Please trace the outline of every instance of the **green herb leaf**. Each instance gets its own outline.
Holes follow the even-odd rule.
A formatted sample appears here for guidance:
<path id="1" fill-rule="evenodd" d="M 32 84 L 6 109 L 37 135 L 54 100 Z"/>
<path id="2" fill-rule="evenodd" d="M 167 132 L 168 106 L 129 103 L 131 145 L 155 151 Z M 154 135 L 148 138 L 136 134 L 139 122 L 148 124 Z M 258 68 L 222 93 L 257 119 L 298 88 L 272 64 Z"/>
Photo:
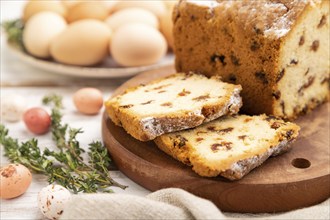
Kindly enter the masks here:
<path id="1" fill-rule="evenodd" d="M 20 19 L 15 19 L 17 20 L 12 20 L 3 22 L 1 25 L 4 29 L 7 35 L 7 38 L 8 42 L 15 46 L 20 47 L 18 48 L 24 51 L 25 51 L 25 48 L 23 42 L 23 36 L 24 24 L 22 20 Z"/>

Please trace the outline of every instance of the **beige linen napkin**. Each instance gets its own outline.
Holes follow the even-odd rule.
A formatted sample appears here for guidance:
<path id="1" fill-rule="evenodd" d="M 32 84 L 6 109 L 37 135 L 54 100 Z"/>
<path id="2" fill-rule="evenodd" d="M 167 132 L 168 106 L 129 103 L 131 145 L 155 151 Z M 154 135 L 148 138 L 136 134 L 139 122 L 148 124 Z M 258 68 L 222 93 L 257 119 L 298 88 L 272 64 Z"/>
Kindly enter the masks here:
<path id="1" fill-rule="evenodd" d="M 313 207 L 275 215 L 265 214 L 259 215 L 229 214 L 223 215 L 215 205 L 209 201 L 193 195 L 183 190 L 174 188 L 169 188 L 154 192 L 145 197 L 141 197 L 137 196 L 120 194 L 94 194 L 76 195 L 66 207 L 61 219 L 148 219 L 180 219 L 184 220 L 197 219 L 195 220 L 208 219 L 248 219 L 254 218 L 261 219 L 329 219 L 329 200 L 320 205 L 316 209 Z"/>
<path id="2" fill-rule="evenodd" d="M 225 219 L 224 215 L 220 212 L 214 204 L 207 200 L 195 196 L 181 189 L 169 188 L 152 193 L 145 197 L 141 197 L 137 196 L 120 194 L 91 194 L 74 196 L 70 203 L 65 208 L 61 219 L 211 219 Z"/>

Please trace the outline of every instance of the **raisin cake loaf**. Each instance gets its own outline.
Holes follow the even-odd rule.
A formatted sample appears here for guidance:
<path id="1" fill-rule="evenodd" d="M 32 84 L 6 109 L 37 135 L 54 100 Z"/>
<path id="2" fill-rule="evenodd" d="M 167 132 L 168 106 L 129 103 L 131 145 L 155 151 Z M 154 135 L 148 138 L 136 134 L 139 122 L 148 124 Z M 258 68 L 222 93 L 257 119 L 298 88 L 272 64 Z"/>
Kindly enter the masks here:
<path id="1" fill-rule="evenodd" d="M 286 151 L 290 148 L 290 144 L 295 140 L 298 135 L 299 127 L 295 124 L 264 115 L 256 116 L 236 115 L 234 116 L 225 116 L 211 122 L 202 125 L 193 129 L 163 135 L 155 139 L 155 142 L 161 150 L 187 165 L 191 165 L 193 170 L 201 176 L 212 177 L 220 175 L 231 180 L 236 180 L 241 178 L 253 169 L 262 164 L 269 156 L 276 156 Z"/>
<path id="2" fill-rule="evenodd" d="M 221 75 L 224 81 L 242 85 L 242 96 L 244 104 L 241 111 L 251 114 L 259 114 L 264 113 L 277 116 L 291 120 L 302 114 L 307 112 L 329 99 L 329 65 L 330 61 L 329 28 L 329 0 L 267 0 L 259 1 L 243 0 L 239 1 L 233 0 L 211 0 L 205 1 L 181 0 L 173 12 L 174 32 L 174 39 L 177 71 L 193 71 L 210 76 L 216 74 Z"/>
<path id="3" fill-rule="evenodd" d="M 219 77 L 208 78 L 202 75 L 190 73 L 178 73 L 152 82 L 148 84 L 129 89 L 123 94 L 110 99 L 105 104 L 108 115 L 115 124 L 123 127 L 133 137 L 142 141 L 147 141 L 166 133 L 172 132 L 194 127 L 227 114 L 233 114 L 237 113 L 242 105 L 242 101 L 240 96 L 241 86 L 222 82 Z"/>

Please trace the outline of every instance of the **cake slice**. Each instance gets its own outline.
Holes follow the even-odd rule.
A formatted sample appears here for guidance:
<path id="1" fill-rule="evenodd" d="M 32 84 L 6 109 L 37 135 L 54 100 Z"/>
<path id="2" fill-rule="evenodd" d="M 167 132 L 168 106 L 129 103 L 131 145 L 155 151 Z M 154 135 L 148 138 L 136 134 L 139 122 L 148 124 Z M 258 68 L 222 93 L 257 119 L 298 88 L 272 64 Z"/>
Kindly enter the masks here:
<path id="1" fill-rule="evenodd" d="M 173 132 L 189 128 L 195 127 L 224 115 L 237 113 L 242 105 L 242 101 L 240 96 L 241 86 L 222 82 L 219 77 L 208 78 L 202 75 L 191 73 L 178 73 L 152 82 L 146 85 L 141 85 L 127 90 L 123 94 L 110 99 L 105 104 L 108 115 L 115 124 L 121 126 L 131 135 L 138 140 L 145 141 L 151 140 L 165 133 Z"/>
<path id="2" fill-rule="evenodd" d="M 261 164 L 271 156 L 276 156 L 286 151 L 290 148 L 290 144 L 296 139 L 300 128 L 295 124 L 264 115 L 257 116 L 237 115 L 235 116 L 226 116 L 193 129 L 163 135 L 155 139 L 155 142 L 161 150 L 187 165 L 191 165 L 193 170 L 199 175 L 209 177 L 214 177 L 220 175 L 231 180 L 236 180 L 241 178 L 253 169 Z"/>

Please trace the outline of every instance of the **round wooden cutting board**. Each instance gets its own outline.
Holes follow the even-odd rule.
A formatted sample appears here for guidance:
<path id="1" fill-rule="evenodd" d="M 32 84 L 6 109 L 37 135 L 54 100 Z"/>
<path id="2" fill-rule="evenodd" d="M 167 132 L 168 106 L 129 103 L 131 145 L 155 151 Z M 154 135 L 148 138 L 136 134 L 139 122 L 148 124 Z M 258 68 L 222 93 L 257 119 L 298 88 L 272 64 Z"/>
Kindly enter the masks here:
<path id="1" fill-rule="evenodd" d="M 131 137 L 120 127 L 114 125 L 104 112 L 102 123 L 102 129 L 103 139 L 115 163 L 121 171 L 135 182 L 152 191 L 170 187 L 176 187 L 184 189 L 198 196 L 211 200 L 223 211 L 259 213 L 266 212 L 278 212 L 291 210 L 316 204 L 330 197 L 330 186 L 329 119 L 329 103 L 321 106 L 309 114 L 300 118 L 295 122 L 301 126 L 301 132 L 291 151 L 280 156 L 268 159 L 265 163 L 239 181 L 229 181 L 221 177 L 213 178 L 200 177 L 192 171 L 190 167 L 182 164 L 158 149 L 153 142 L 141 142 Z M 119 88 L 114 95 L 122 93 L 126 88 L 151 81 L 151 80 L 171 74 L 175 72 L 173 67 L 167 67 L 144 73 L 133 78 Z"/>

